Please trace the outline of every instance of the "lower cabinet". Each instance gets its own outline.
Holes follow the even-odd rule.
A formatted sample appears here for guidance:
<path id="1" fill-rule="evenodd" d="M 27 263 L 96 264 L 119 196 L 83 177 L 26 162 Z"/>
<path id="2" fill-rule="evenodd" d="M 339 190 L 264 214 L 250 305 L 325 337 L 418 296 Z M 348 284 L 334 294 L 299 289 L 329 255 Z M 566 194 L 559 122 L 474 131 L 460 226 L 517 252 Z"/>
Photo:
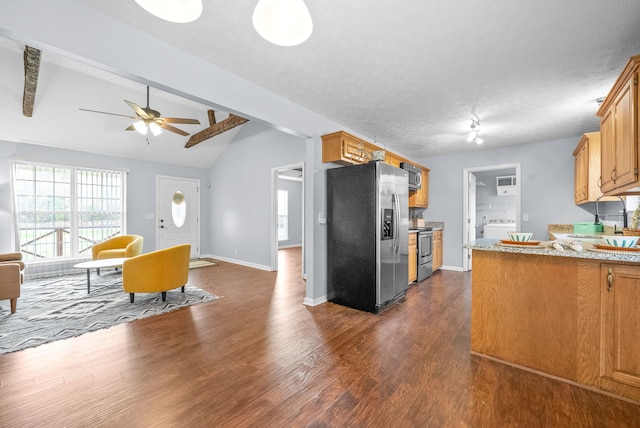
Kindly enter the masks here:
<path id="1" fill-rule="evenodd" d="M 408 246 L 408 283 L 416 282 L 417 278 L 417 253 L 418 255 L 417 246 L 417 233 L 413 232 L 409 233 Z"/>
<path id="2" fill-rule="evenodd" d="M 437 270 L 441 268 L 443 263 L 443 230 L 434 230 L 433 233 L 433 247 L 432 245 L 433 250 L 432 267 L 433 271 Z"/>
<path id="3" fill-rule="evenodd" d="M 605 389 L 615 393 L 620 393 L 619 388 L 626 386 L 640 388 L 640 327 L 640 267 L 632 266 L 604 264 L 602 269 L 603 283 L 601 290 L 601 296 L 602 312 L 600 366 L 601 386 Z"/>

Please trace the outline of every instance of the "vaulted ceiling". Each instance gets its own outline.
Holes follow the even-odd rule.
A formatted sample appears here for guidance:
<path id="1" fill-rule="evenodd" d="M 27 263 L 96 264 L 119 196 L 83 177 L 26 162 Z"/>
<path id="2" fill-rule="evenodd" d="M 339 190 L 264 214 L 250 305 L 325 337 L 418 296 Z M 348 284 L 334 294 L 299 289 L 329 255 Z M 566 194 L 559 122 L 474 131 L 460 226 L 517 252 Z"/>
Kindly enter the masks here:
<path id="1" fill-rule="evenodd" d="M 134 1 L 79 0 L 83 3 L 235 74 L 390 147 L 408 157 L 417 159 L 472 150 L 483 150 L 577 136 L 598 129 L 596 98 L 605 96 L 629 57 L 640 53 L 640 3 L 636 0 L 580 0 L 521 2 L 498 0 L 487 2 L 463 0 L 437 1 L 411 1 L 375 0 L 348 2 L 333 0 L 305 0 L 314 22 L 314 32 L 304 44 L 286 48 L 269 44 L 257 34 L 250 23 L 255 2 L 204 2 L 204 14 L 192 24 L 175 24 L 163 21 L 142 10 Z M 69 140 L 99 138 L 106 133 L 115 141 L 120 141 L 128 120 L 77 111 L 78 107 L 128 114 L 125 98 L 143 105 L 145 87 L 84 66 L 79 70 L 53 54 L 44 57 L 53 71 L 42 74 L 35 111 L 46 108 L 51 122 L 37 138 L 52 138 L 51 144 L 69 144 Z M 2 82 L 0 97 L 18 100 L 21 113 L 23 46 L 5 41 L 0 44 Z M 208 106 L 151 89 L 151 106 L 169 116 L 196 117 L 206 125 Z M 192 148 L 216 157 L 216 142 L 221 149 L 236 134 L 231 130 L 210 143 L 204 142 Z M 480 146 L 465 141 L 472 117 L 481 120 L 484 144 Z M 167 151 L 183 144 L 157 139 L 151 142 Z M 64 73 L 71 70 L 63 85 L 51 84 Z M 0 139 L 24 137 L 4 131 Z M 0 106 L 2 117 L 7 114 L 4 101 Z M 131 145 L 122 142 L 122 150 L 126 153 Z M 8 63 L 5 55 L 19 55 Z M 189 133 L 201 129 L 188 124 Z"/>

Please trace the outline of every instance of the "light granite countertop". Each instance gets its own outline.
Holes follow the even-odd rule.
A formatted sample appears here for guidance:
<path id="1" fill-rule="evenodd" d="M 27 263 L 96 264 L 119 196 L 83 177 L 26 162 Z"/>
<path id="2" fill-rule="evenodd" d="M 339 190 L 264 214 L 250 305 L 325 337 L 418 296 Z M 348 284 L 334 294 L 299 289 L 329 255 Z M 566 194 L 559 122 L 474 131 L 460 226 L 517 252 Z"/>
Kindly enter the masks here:
<path id="1" fill-rule="evenodd" d="M 640 263 L 640 252 L 617 251 L 613 252 L 596 249 L 590 242 L 583 242 L 583 251 L 577 251 L 567 247 L 560 251 L 552 247 L 536 246 L 521 246 L 505 244 L 501 244 L 499 240 L 482 238 L 470 243 L 469 248 L 476 250 L 538 255 L 562 257 L 582 258 L 607 261 L 616 261 Z"/>

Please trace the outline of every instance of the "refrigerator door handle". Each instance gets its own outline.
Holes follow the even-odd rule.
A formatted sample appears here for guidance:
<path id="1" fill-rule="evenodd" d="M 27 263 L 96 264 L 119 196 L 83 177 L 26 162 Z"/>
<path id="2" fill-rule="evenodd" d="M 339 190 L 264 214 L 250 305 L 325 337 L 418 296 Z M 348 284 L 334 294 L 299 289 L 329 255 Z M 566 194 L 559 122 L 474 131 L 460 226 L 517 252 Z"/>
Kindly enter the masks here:
<path id="1" fill-rule="evenodd" d="M 394 247 L 393 251 L 396 255 L 399 250 L 399 242 L 400 238 L 399 235 L 400 229 L 399 225 L 400 219 L 400 208 L 399 197 L 395 192 L 392 196 L 392 202 L 394 209 L 394 236 L 393 243 Z"/>

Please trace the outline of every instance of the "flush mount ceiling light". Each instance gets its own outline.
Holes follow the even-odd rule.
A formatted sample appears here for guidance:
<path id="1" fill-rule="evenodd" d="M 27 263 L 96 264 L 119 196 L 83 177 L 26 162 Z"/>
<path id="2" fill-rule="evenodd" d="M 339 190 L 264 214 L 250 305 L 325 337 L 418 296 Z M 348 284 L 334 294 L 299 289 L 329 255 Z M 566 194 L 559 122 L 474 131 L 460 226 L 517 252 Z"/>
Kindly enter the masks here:
<path id="1" fill-rule="evenodd" d="M 309 38 L 313 29 L 313 23 L 308 9 L 303 0 L 259 0 L 253 13 L 252 20 L 254 26 L 256 30 L 263 38 L 272 43 L 281 46 L 294 46 L 302 43 Z"/>
<path id="2" fill-rule="evenodd" d="M 478 136 L 480 129 L 480 124 L 479 120 L 476 120 L 472 118 L 471 120 L 472 122 L 470 126 L 471 130 L 467 137 L 467 142 L 474 142 L 477 144 L 481 144 L 483 143 L 483 139 L 478 137 Z"/>
<path id="3" fill-rule="evenodd" d="M 148 12 L 161 19 L 176 23 L 186 23 L 194 21 L 202 14 L 203 8 L 202 0 L 135 0 L 136 3 Z"/>

